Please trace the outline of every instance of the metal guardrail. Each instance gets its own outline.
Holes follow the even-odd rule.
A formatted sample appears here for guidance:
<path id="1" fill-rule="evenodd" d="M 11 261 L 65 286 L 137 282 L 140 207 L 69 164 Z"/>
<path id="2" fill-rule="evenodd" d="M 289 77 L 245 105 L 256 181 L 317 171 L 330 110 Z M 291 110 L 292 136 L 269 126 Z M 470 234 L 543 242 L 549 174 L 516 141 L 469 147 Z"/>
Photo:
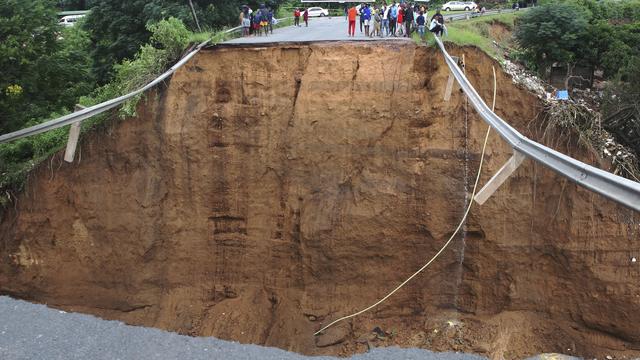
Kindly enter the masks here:
<path id="1" fill-rule="evenodd" d="M 590 190 L 600 194 L 625 206 L 640 212 L 640 183 L 635 182 L 594 167 L 579 161 L 527 138 L 521 134 L 493 112 L 482 99 L 468 80 L 465 75 L 445 49 L 444 45 L 440 39 L 436 37 L 436 41 L 445 58 L 447 65 L 480 116 L 506 141 L 516 150 L 574 182 Z"/>
<path id="2" fill-rule="evenodd" d="M 445 19 L 450 21 L 463 20 L 471 19 L 484 16 L 488 16 L 493 15 L 510 13 L 527 9 L 528 8 L 523 8 L 519 10 L 511 9 L 486 10 L 485 13 L 470 12 L 466 12 L 462 14 L 448 15 L 444 15 Z"/>
<path id="3" fill-rule="evenodd" d="M 192 51 L 185 56 L 168 70 L 157 78 L 143 87 L 130 93 L 81 110 L 34 126 L 16 131 L 8 134 L 0 135 L 0 144 L 45 132 L 81 121 L 118 106 L 139 94 L 142 93 L 163 81 L 170 76 L 181 67 L 206 45 L 210 41 L 208 40 L 199 45 Z"/>

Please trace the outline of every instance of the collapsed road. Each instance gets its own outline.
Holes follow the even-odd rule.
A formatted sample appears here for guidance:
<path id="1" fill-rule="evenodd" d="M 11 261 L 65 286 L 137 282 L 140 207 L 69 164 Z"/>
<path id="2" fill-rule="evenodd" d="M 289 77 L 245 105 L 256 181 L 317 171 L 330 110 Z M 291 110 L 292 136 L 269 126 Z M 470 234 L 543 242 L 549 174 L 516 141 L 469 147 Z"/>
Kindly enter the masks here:
<path id="1" fill-rule="evenodd" d="M 640 287 L 638 263 L 638 214 L 574 185 L 549 170 L 527 161 L 486 204 L 473 210 L 460 237 L 432 269 L 378 309 L 315 338 L 312 333 L 331 320 L 373 302 L 414 271 L 443 244 L 462 217 L 479 157 L 486 126 L 457 90 L 444 102 L 449 71 L 438 50 L 406 41 L 362 42 L 322 42 L 312 43 L 232 43 L 203 49 L 139 107 L 138 116 L 88 136 L 78 147 L 83 159 L 70 165 L 62 162 L 60 153 L 37 169 L 15 208 L 4 211 L 0 231 L 0 293 L 62 309 L 197 336 L 204 336 L 270 346 L 311 355 L 349 355 L 380 346 L 399 346 L 470 352 L 495 358 L 518 358 L 549 351 L 586 356 L 637 356 Z M 513 84 L 508 76 L 499 72 L 497 113 L 524 133 L 533 128 L 542 109 L 536 97 Z M 466 72 L 480 96 L 491 99 L 494 80 L 486 76 L 497 63 L 477 49 L 452 47 L 450 53 L 466 59 Z M 512 149 L 495 135 L 489 140 L 484 183 L 509 158 Z M 562 150 L 586 162 L 597 163 L 593 155 L 575 146 Z M 320 21 L 303 30 L 319 39 L 326 35 Z"/>

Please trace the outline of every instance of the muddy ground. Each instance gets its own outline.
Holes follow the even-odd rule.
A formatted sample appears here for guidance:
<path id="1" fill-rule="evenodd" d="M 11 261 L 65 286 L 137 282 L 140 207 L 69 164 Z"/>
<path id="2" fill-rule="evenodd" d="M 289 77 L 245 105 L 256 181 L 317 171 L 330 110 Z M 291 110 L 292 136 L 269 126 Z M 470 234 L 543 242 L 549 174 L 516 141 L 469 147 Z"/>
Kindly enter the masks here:
<path id="1" fill-rule="evenodd" d="M 220 47 L 204 50 L 140 107 L 138 117 L 115 123 L 83 139 L 76 164 L 63 163 L 59 154 L 36 170 L 14 208 L 4 211 L 0 231 L 0 293 L 61 308 L 192 335 L 209 336 L 271 346 L 307 354 L 348 355 L 379 346 L 398 346 L 471 352 L 490 357 L 514 359 L 549 351 L 589 357 L 630 357 L 640 355 L 640 265 L 630 259 L 640 255 L 639 216 L 561 178 L 528 160 L 485 205 L 473 209 L 464 233 L 430 269 L 380 307 L 317 338 L 312 333 L 331 320 L 371 304 L 420 267 L 445 242 L 461 218 L 478 163 L 486 126 L 465 102 L 457 88 L 449 102 L 442 101 L 449 70 L 435 49 L 410 44 L 332 44 L 271 46 L 260 48 Z M 527 135 L 536 138 L 541 104 L 499 71 L 497 113 Z M 466 56 L 468 78 L 487 101 L 493 92 L 492 66 L 500 66 L 475 48 L 452 48 L 451 55 Z M 491 135 L 482 184 L 511 156 L 511 149 L 495 134 Z M 594 154 L 564 140 L 559 150 L 604 167 Z"/>

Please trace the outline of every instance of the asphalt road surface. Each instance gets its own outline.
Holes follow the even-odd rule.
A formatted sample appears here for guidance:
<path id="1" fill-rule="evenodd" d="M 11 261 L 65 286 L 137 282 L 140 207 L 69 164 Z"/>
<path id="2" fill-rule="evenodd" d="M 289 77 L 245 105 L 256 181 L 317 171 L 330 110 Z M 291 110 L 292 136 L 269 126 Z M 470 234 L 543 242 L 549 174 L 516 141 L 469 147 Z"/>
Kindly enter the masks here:
<path id="1" fill-rule="evenodd" d="M 332 357 L 308 357 L 278 349 L 252 345 L 247 345 L 210 338 L 184 336 L 152 328 L 129 326 L 117 321 L 107 321 L 88 315 L 64 312 L 41 305 L 12 299 L 7 297 L 0 297 L 0 360 L 44 359 L 49 360 L 97 359 L 121 360 L 160 359 L 186 359 L 273 360 L 277 359 L 290 360 L 313 360 L 340 359 Z M 478 360 L 485 359 L 478 356 L 455 353 L 438 353 L 417 349 L 379 348 L 367 353 L 353 356 L 351 360 L 381 360 L 385 359 L 428 360 Z"/>
<path id="2" fill-rule="evenodd" d="M 310 18 L 308 27 L 306 27 L 301 17 L 301 27 L 290 26 L 274 29 L 274 33 L 267 36 L 254 36 L 244 37 L 226 41 L 225 44 L 249 44 L 264 43 L 328 41 L 342 41 L 346 40 L 369 41 L 387 41 L 391 40 L 400 41 L 408 41 L 411 39 L 404 37 L 367 37 L 360 30 L 359 18 L 356 22 L 356 32 L 355 37 L 348 37 L 348 22 L 344 16 L 330 18 L 326 17 L 318 18 Z M 443 16 L 447 19 L 453 16 L 458 16 L 465 13 L 451 13 Z M 429 12 L 428 17 L 432 16 L 434 12 Z"/>
<path id="3" fill-rule="evenodd" d="M 327 41 L 356 40 L 362 41 L 401 40 L 409 41 L 409 38 L 398 38 L 394 37 L 378 38 L 370 38 L 365 36 L 359 29 L 359 22 L 356 20 L 356 32 L 355 37 L 348 37 L 348 23 L 344 16 L 339 17 L 326 18 L 311 18 L 309 22 L 309 27 L 305 27 L 304 23 L 301 19 L 301 27 L 289 26 L 281 28 L 275 29 L 273 35 L 265 36 L 254 36 L 239 38 L 224 42 L 227 44 L 248 44 L 278 42 L 294 42 Z"/>

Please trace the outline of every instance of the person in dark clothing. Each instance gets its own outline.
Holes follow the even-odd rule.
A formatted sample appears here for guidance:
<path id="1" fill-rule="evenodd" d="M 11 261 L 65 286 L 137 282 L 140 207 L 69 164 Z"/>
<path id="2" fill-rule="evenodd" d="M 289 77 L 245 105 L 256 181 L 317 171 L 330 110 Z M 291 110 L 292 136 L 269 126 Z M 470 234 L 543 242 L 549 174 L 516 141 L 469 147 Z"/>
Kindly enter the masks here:
<path id="1" fill-rule="evenodd" d="M 363 16 L 365 8 L 364 4 L 361 4 L 360 7 L 359 12 L 359 16 L 360 22 L 359 20 L 360 26 L 360 30 L 362 34 L 363 31 L 364 22 L 364 18 Z"/>
<path id="2" fill-rule="evenodd" d="M 423 12 L 421 10 L 416 20 L 417 30 L 418 28 L 418 33 L 420 36 L 422 40 L 424 40 L 425 32 L 425 26 L 426 20 Z"/>
<path id="3" fill-rule="evenodd" d="M 270 33 L 273 34 L 273 23 L 274 19 L 273 14 L 273 10 L 270 8 L 268 8 L 268 12 L 267 16 L 269 24 L 268 23 L 268 28 Z"/>
<path id="4" fill-rule="evenodd" d="M 389 10 L 389 34 L 396 36 L 396 31 L 397 15 L 398 9 L 397 4 L 392 3 Z"/>
<path id="5" fill-rule="evenodd" d="M 434 33 L 437 36 L 442 36 L 444 29 L 444 18 L 440 12 L 440 10 L 438 10 L 433 16 L 430 23 L 429 27 L 429 31 Z"/>
<path id="6" fill-rule="evenodd" d="M 406 31 L 405 34 L 406 37 L 410 37 L 411 35 L 412 26 L 414 19 L 413 7 L 407 6 L 405 9 L 404 18 L 403 16 Z"/>

